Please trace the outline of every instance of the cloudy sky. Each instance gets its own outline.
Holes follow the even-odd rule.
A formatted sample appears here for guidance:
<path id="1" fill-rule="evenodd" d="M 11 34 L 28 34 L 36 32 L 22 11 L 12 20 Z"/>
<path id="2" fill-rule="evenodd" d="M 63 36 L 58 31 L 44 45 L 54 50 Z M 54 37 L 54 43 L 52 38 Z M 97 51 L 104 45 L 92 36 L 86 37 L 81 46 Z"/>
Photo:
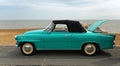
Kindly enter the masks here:
<path id="1" fill-rule="evenodd" d="M 120 0 L 0 0 L 0 19 L 120 19 Z"/>

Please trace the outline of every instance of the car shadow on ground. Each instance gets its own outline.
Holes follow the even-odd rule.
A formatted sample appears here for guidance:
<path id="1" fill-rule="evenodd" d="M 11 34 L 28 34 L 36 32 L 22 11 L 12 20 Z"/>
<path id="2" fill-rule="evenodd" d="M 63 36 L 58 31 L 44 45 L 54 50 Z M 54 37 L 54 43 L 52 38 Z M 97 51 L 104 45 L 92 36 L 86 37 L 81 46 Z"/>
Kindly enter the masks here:
<path id="1" fill-rule="evenodd" d="M 81 53 L 81 51 L 77 51 L 73 50 L 75 51 L 71 50 L 67 50 L 69 51 L 63 50 L 56 50 L 58 51 L 52 50 L 45 50 L 37 51 L 36 55 L 29 56 L 25 56 L 20 52 L 19 48 L 14 48 L 14 49 L 10 51 L 8 49 L 9 52 L 6 54 L 7 55 L 2 57 L 15 58 L 43 58 L 47 57 L 49 59 L 95 59 L 99 58 L 97 59 L 102 58 L 108 58 L 112 56 L 108 51 L 101 51 L 94 56 L 86 56 Z"/>
<path id="2" fill-rule="evenodd" d="M 67 50 L 69 51 L 65 50 L 58 50 L 54 51 L 56 50 L 51 51 L 50 49 L 50 51 L 46 50 L 47 51 L 37 51 L 37 54 L 35 55 L 42 55 L 40 54 L 45 55 L 50 59 L 57 59 L 55 58 L 60 59 L 91 59 L 104 58 L 110 57 L 113 56 L 109 53 L 105 51 L 101 51 L 94 56 L 87 56 L 83 55 L 81 51 L 77 50 Z"/>

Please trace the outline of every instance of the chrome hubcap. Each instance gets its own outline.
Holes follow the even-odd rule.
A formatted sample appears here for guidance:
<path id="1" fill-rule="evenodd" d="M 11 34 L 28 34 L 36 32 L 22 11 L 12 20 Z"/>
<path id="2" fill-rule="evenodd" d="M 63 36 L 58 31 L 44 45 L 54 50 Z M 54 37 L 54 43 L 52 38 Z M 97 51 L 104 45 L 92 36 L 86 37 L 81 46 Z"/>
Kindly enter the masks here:
<path id="1" fill-rule="evenodd" d="M 31 47 L 26 45 L 25 47 L 24 47 L 26 52 L 30 52 L 31 51 Z"/>
<path id="2" fill-rule="evenodd" d="M 94 48 L 91 46 L 87 46 L 87 52 L 91 53 L 92 51 L 93 53 Z"/>

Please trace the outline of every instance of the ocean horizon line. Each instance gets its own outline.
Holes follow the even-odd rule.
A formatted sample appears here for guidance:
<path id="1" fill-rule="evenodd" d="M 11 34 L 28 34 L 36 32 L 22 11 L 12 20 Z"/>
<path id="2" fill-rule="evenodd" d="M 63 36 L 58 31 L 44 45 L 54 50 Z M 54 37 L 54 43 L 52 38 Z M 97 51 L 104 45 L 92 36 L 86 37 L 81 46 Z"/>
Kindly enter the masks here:
<path id="1" fill-rule="evenodd" d="M 52 22 L 52 20 L 0 20 L 0 29 L 20 29 L 33 28 L 44 28 Z M 120 28 L 119 24 L 120 26 L 120 20 L 106 20 L 108 21 L 99 27 L 105 30 L 105 31 L 114 32 L 120 32 L 120 30 L 117 28 Z M 92 24 L 97 21 L 99 20 L 78 20 L 80 23 L 84 25 L 85 24 Z"/>

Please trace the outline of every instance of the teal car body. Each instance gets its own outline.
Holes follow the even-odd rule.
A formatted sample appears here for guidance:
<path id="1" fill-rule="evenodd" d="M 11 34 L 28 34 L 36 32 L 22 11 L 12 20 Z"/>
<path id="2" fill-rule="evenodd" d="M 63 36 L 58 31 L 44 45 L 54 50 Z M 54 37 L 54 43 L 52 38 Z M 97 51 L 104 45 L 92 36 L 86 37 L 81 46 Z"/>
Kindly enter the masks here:
<path id="1" fill-rule="evenodd" d="M 55 25 L 53 29 L 53 25 L 51 23 L 46 29 L 40 30 L 36 30 L 28 31 L 23 34 L 19 35 L 18 34 L 15 38 L 17 41 L 16 46 L 19 47 L 24 43 L 30 43 L 34 44 L 34 45 L 37 51 L 38 50 L 82 50 L 82 48 L 85 44 L 92 43 L 96 44 L 98 45 L 100 50 L 106 49 L 110 49 L 113 48 L 114 44 L 115 35 L 111 34 L 104 34 L 100 32 L 94 32 L 95 29 L 99 26 L 105 22 L 105 20 L 101 20 L 93 24 L 87 29 L 83 32 L 79 33 L 81 32 L 77 32 L 61 31 L 51 31 L 55 28 Z M 74 26 L 73 27 L 74 29 Z"/>

